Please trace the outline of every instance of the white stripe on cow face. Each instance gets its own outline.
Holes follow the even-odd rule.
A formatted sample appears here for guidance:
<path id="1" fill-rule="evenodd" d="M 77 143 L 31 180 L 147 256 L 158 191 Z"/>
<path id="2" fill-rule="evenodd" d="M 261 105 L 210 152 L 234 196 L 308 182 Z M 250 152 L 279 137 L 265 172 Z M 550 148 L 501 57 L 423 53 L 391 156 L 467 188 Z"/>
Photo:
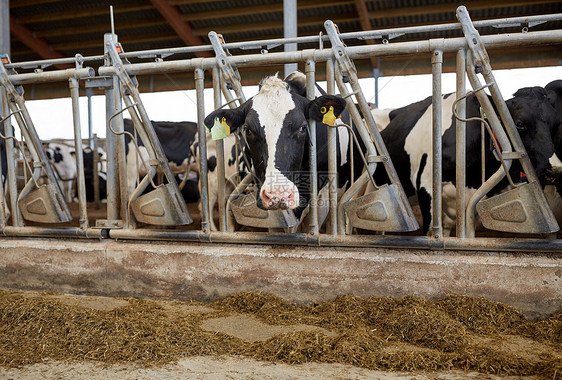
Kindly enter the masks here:
<path id="1" fill-rule="evenodd" d="M 555 154 L 552 154 L 554 155 L 550 157 L 549 162 L 550 163 L 552 167 L 552 171 L 556 174 L 561 174 L 562 172 L 562 162 L 559 157 Z"/>
<path id="2" fill-rule="evenodd" d="M 295 104 L 287 88 L 285 83 L 276 77 L 268 77 L 262 84 L 259 94 L 253 98 L 253 109 L 257 114 L 260 125 L 264 129 L 264 133 L 267 147 L 267 154 L 268 158 L 265 170 L 265 179 L 259 192 L 265 207 L 268 208 L 278 204 L 285 204 L 281 208 L 286 206 L 290 209 L 296 208 L 299 204 L 299 194 L 298 189 L 295 184 L 280 171 L 275 161 L 277 146 L 283 123 L 288 113 L 295 108 Z"/>

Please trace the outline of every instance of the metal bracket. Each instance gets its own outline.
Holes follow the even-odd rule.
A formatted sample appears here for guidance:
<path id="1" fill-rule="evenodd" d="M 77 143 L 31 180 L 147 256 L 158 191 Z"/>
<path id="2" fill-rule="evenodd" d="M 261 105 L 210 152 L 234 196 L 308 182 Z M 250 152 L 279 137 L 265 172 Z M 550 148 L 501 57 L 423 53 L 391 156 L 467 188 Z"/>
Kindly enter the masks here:
<path id="1" fill-rule="evenodd" d="M 241 79 L 240 75 L 236 67 L 231 63 L 229 58 L 222 45 L 224 42 L 222 36 L 211 30 L 208 35 L 218 61 L 218 65 L 228 89 L 232 89 L 240 100 L 240 104 L 244 103 L 246 99 L 244 95 L 240 81 Z M 230 101 L 229 97 L 225 93 L 225 97 Z M 226 92 L 224 88 L 222 92 Z"/>

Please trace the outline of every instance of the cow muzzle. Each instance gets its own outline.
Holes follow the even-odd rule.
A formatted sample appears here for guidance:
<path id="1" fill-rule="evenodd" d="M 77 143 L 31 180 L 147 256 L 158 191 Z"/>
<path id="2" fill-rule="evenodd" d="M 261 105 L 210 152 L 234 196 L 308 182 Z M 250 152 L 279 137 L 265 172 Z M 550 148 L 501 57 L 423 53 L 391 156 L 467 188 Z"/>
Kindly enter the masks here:
<path id="1" fill-rule="evenodd" d="M 292 189 L 278 189 L 275 188 L 271 189 L 261 189 L 260 195 L 264 208 L 270 210 L 279 210 L 294 209 L 297 204 L 296 200 L 295 193 Z"/>

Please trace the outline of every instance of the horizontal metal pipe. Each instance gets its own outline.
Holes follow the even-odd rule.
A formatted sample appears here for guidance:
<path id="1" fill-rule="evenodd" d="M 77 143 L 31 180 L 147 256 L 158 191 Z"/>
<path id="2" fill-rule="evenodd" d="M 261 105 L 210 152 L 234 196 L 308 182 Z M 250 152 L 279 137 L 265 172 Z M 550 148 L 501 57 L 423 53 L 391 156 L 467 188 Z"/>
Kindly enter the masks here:
<path id="1" fill-rule="evenodd" d="M 90 67 L 79 69 L 71 69 L 31 73 L 9 75 L 8 77 L 12 84 L 19 85 L 37 83 L 44 83 L 62 81 L 66 81 L 71 78 L 80 79 L 95 76 L 95 70 Z"/>
<path id="2" fill-rule="evenodd" d="M 301 233 L 296 234 L 247 232 L 238 231 L 234 233 L 216 232 L 205 233 L 193 230 L 185 231 L 170 230 L 166 231 L 158 230 L 137 230 L 117 229 L 109 231 L 109 237 L 116 239 L 139 240 L 183 241 L 244 244 L 269 244 L 324 246 L 338 246 L 376 248 L 393 248 L 456 251 L 479 251 L 486 252 L 497 251 L 540 252 L 552 252 L 562 256 L 562 240 L 520 239 L 500 239 L 484 238 L 473 240 L 454 238 L 446 238 L 439 240 L 424 236 L 362 235 L 325 235 L 313 236 Z"/>
<path id="3" fill-rule="evenodd" d="M 333 53 L 331 49 L 320 50 L 316 49 L 307 49 L 302 51 L 292 52 L 277 52 L 265 54 L 254 54 L 234 56 L 229 57 L 232 64 L 241 67 L 259 66 L 265 64 L 282 64 L 294 62 L 305 62 L 310 59 L 319 62 L 324 62 L 333 57 Z M 409 54 L 416 54 L 431 53 L 435 48 L 433 40 L 402 42 L 389 44 L 357 46 L 347 47 L 346 51 L 351 59 L 363 59 L 380 56 L 395 56 Z M 552 30 L 525 33 L 482 36 L 482 40 L 488 49 L 496 47 L 511 47 L 562 43 L 562 30 Z M 196 68 L 201 68 L 205 70 L 211 69 L 218 64 L 217 58 L 195 58 L 197 59 L 142 63 L 123 65 L 127 72 L 131 75 L 139 75 L 155 73 L 165 73 L 192 71 Z M 444 53 L 457 51 L 468 47 L 465 37 L 439 39 L 441 49 Z M 98 69 L 99 76 L 108 76 L 114 74 L 114 67 L 103 66 Z"/>
<path id="4" fill-rule="evenodd" d="M 97 239 L 106 238 L 109 236 L 107 229 L 97 229 L 91 228 L 83 229 L 76 227 L 69 227 L 51 228 L 27 226 L 23 227 L 18 227 L 6 226 L 1 231 L 1 235 L 8 237 L 54 237 L 59 238 L 63 237 L 72 238 L 93 238 Z"/>
<path id="5" fill-rule="evenodd" d="M 367 31 L 342 33 L 338 36 L 342 39 L 366 39 L 381 38 L 388 36 L 441 31 L 458 30 L 462 29 L 459 23 L 449 23 L 445 24 L 417 26 L 373 30 Z M 313 35 L 300 37 L 258 40 L 252 41 L 226 43 L 222 45 L 224 49 L 256 49 L 265 46 L 276 46 L 293 43 L 303 44 L 319 41 L 329 41 L 328 36 Z M 493 26 L 504 27 L 520 24 L 526 24 L 531 25 L 538 22 L 562 21 L 562 13 L 555 14 L 517 17 L 477 21 L 472 22 L 476 28 Z M 120 57 L 124 58 L 129 57 L 152 57 L 191 53 L 201 51 L 213 51 L 212 45 L 196 46 L 146 50 L 121 53 Z M 75 57 L 30 61 L 7 64 L 5 68 L 23 68 L 44 67 L 48 65 L 73 64 L 77 61 Z M 104 59 L 103 55 L 82 57 L 82 62 L 99 61 Z"/>

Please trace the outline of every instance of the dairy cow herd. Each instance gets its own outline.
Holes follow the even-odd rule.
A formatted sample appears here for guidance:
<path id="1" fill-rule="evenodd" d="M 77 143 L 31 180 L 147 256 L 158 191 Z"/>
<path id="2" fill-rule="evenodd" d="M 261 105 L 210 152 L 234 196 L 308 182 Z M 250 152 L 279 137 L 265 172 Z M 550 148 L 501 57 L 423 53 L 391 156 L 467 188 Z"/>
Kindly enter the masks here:
<path id="1" fill-rule="evenodd" d="M 310 201 L 310 139 L 309 120 L 316 120 L 316 158 L 319 184 L 325 184 L 328 162 L 326 114 L 348 120 L 345 102 L 340 96 L 321 94 L 311 101 L 305 96 L 305 75 L 296 71 L 284 80 L 274 76 L 266 77 L 262 82 L 258 93 L 237 108 L 216 110 L 205 117 L 206 128 L 228 128 L 224 140 L 226 185 L 231 189 L 249 172 L 257 184 L 256 201 L 258 207 L 268 210 L 292 210 L 298 218 Z M 562 161 L 562 80 L 556 80 L 543 87 L 522 88 L 506 101 L 507 106 L 554 214 L 562 223 Z M 409 199 L 417 199 L 422 217 L 422 233 L 428 233 L 432 216 L 432 103 L 430 97 L 404 107 L 391 110 L 371 110 L 404 190 Z M 200 189 L 198 185 L 198 153 L 197 124 L 192 122 L 152 122 L 153 126 L 187 203 L 198 202 Z M 449 232 L 455 222 L 455 158 L 456 120 L 452 111 L 455 94 L 446 94 L 442 101 L 442 134 L 443 228 Z M 466 126 L 466 175 L 467 198 L 482 184 L 481 167 L 485 170 L 486 178 L 500 168 L 489 135 L 481 136 L 480 121 L 469 121 Z M 351 138 L 348 128 L 339 127 L 336 134 L 338 187 L 345 190 L 362 172 L 364 147 L 349 149 Z M 76 178 L 74 148 L 62 144 L 50 143 L 44 147 L 54 168 L 67 202 L 76 197 L 72 179 Z M 135 187 L 137 179 L 145 174 L 142 162 L 149 160 L 142 142 L 137 137 L 137 149 L 132 138 L 135 134 L 131 120 L 125 120 L 125 130 L 131 133 L 125 137 L 128 186 L 131 192 Z M 208 183 L 211 226 L 215 229 L 212 214 L 218 195 L 217 161 L 214 141 L 209 132 L 207 140 Z M 93 201 L 93 155 L 97 153 L 103 162 L 104 153 L 84 146 L 87 199 Z M 481 116 L 481 107 L 473 94 L 466 99 L 466 118 Z M 377 185 L 389 182 L 386 171 L 379 165 L 373 176 Z M 513 180 L 520 180 L 521 168 L 516 159 L 509 170 Z M 100 195 L 105 196 L 105 173 L 99 169 Z M 5 147 L 1 140 L 2 172 L 5 178 Z M 507 185 L 505 179 L 492 190 L 492 194 L 502 191 Z M 482 140 L 487 148 L 481 153 Z"/>

